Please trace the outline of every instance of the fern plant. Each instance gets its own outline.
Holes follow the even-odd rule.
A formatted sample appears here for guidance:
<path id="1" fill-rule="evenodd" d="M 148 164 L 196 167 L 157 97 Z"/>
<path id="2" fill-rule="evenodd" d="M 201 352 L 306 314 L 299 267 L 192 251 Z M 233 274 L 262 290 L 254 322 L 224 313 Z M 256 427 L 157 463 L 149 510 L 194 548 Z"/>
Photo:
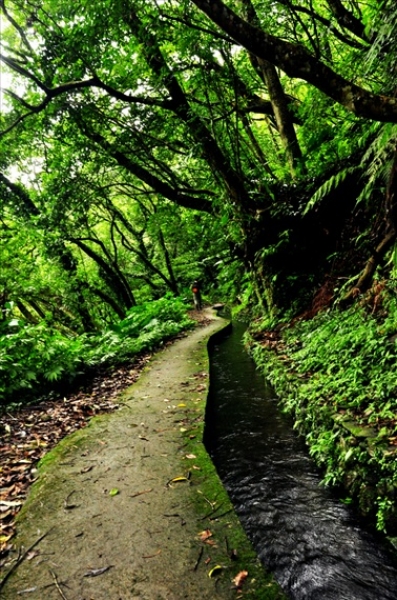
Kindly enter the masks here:
<path id="1" fill-rule="evenodd" d="M 364 202 L 369 203 L 375 191 L 380 190 L 382 193 L 386 186 L 388 175 L 390 171 L 391 164 L 397 141 L 397 126 L 394 124 L 385 124 L 377 128 L 377 133 L 371 141 L 366 150 L 362 158 L 363 178 L 365 184 L 357 199 L 357 203 L 364 201 Z"/>
<path id="2" fill-rule="evenodd" d="M 0 336 L 0 404 L 17 403 L 49 390 L 55 382 L 71 382 L 80 374 L 93 367 L 101 367 L 114 365 L 130 360 L 141 352 L 154 349 L 166 340 L 194 324 L 187 316 L 186 307 L 181 299 L 166 297 L 153 302 L 147 302 L 132 309 L 126 318 L 100 334 L 69 337 L 44 323 L 37 325 L 28 325 L 21 321 L 9 320 L 8 327 L 3 326 L 4 334 Z"/>
<path id="3" fill-rule="evenodd" d="M 312 209 L 322 200 L 326 197 L 333 191 L 334 191 L 345 181 L 348 176 L 353 174 L 360 170 L 361 167 L 359 165 L 355 165 L 344 168 L 334 174 L 321 185 L 311 197 L 303 211 L 303 215 L 305 215 Z"/>

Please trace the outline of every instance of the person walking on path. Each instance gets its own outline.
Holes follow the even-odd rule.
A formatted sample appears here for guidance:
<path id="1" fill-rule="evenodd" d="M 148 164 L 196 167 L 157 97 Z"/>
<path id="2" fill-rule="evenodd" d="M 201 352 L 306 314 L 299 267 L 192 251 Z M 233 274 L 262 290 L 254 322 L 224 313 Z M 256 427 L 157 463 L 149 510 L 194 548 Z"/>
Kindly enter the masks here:
<path id="1" fill-rule="evenodd" d="M 196 279 L 193 283 L 192 288 L 193 298 L 195 309 L 200 311 L 202 308 L 202 303 L 200 285 L 199 283 Z"/>

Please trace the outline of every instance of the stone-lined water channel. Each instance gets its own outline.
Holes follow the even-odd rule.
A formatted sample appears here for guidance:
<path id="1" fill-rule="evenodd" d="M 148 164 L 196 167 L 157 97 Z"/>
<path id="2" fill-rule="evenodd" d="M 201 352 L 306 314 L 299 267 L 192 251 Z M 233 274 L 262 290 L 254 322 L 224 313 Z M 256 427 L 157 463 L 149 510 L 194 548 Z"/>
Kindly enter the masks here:
<path id="1" fill-rule="evenodd" d="M 257 371 L 253 362 L 242 346 L 241 340 L 245 326 L 236 322 L 232 332 L 217 338 L 210 347 L 211 380 L 206 419 L 205 443 L 244 527 L 264 565 L 271 570 L 285 591 L 295 600 L 397 600 L 397 561 L 380 539 L 355 517 L 351 510 L 320 485 L 320 477 L 302 442 L 293 430 L 290 420 L 280 413 L 274 393 Z"/>

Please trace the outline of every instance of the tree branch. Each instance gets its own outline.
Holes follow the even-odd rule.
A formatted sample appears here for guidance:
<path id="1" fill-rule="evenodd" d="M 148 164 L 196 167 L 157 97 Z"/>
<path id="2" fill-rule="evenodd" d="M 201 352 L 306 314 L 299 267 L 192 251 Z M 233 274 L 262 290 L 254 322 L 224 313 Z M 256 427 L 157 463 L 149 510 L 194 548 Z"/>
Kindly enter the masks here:
<path id="1" fill-rule="evenodd" d="M 78 125 L 83 133 L 107 152 L 107 154 L 115 159 L 117 163 L 163 196 L 181 206 L 192 209 L 212 213 L 213 211 L 211 203 L 207 200 L 203 198 L 199 198 L 183 193 L 179 190 L 173 188 L 140 165 L 132 161 L 124 154 L 120 151 L 116 149 L 100 134 L 89 129 L 85 123 L 78 119 Z"/>
<path id="2" fill-rule="evenodd" d="M 390 122 L 397 123 L 397 98 L 376 94 L 356 85 L 335 72 L 320 60 L 311 55 L 303 46 L 283 40 L 249 24 L 230 9 L 220 0 L 193 0 L 191 1 L 224 31 L 230 35 L 234 40 L 256 56 L 272 63 L 282 69 L 289 76 L 303 79 L 358 116 L 384 122 Z"/>
<path id="3" fill-rule="evenodd" d="M 174 110 L 174 103 L 170 100 L 157 99 L 148 97 L 138 96 L 132 96 L 132 95 L 123 93 L 109 85 L 100 80 L 98 76 L 95 75 L 94 79 L 93 79 L 95 87 L 102 89 L 108 93 L 111 96 L 115 98 L 124 102 L 131 103 L 141 104 L 151 106 L 155 106 L 166 109 L 170 110 Z"/>
<path id="4" fill-rule="evenodd" d="M 23 42 L 29 50 L 33 53 L 33 50 L 23 30 L 19 25 L 8 12 L 5 5 L 5 1 L 4 0 L 0 0 L 0 8 L 2 9 L 5 16 L 9 22 L 18 32 Z"/>
<path id="5" fill-rule="evenodd" d="M 351 12 L 346 9 L 340 0 L 327 0 L 327 4 L 328 4 L 332 12 L 338 23 L 342 28 L 347 29 L 355 35 L 366 42 L 370 41 L 367 36 L 365 32 L 365 28 L 362 22 L 357 18 Z"/>
<path id="6" fill-rule="evenodd" d="M 340 41 L 351 47 L 358 49 L 366 49 L 368 45 L 363 45 L 362 43 L 355 40 L 349 38 L 342 34 L 332 23 L 332 21 L 324 17 L 313 10 L 306 7 L 300 6 L 295 5 L 289 2 L 289 0 L 285 0 L 281 3 L 286 5 L 291 11 L 296 12 L 300 12 L 307 15 L 313 19 L 314 19 L 323 25 Z"/>
<path id="7" fill-rule="evenodd" d="M 20 123 L 30 116 L 42 112 L 53 99 L 65 93 L 72 91 L 77 91 L 94 86 L 96 80 L 92 78 L 92 79 L 82 81 L 68 82 L 61 85 L 55 88 L 49 88 L 39 81 L 37 77 L 22 67 L 15 61 L 0 55 L 0 60 L 9 65 L 13 63 L 15 67 L 9 67 L 17 72 L 33 81 L 45 92 L 46 96 L 40 104 L 36 105 L 31 105 L 10 90 L 6 90 L 9 95 L 22 104 L 22 105 L 30 111 L 20 116 L 4 130 L 0 132 L 0 137 L 4 136 L 13 129 Z"/>

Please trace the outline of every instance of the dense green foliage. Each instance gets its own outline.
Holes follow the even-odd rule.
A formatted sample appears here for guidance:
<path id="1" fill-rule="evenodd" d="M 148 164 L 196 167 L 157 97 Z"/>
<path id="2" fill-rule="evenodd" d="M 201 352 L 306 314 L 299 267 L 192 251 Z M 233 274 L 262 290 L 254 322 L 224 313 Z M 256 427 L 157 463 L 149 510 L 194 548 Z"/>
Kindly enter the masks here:
<path id="1" fill-rule="evenodd" d="M 356 502 L 364 514 L 376 515 L 377 528 L 396 534 L 397 518 L 397 380 L 395 374 L 397 359 L 397 302 L 393 289 L 392 294 L 383 292 L 375 307 L 365 306 L 351 308 L 343 312 L 332 310 L 321 313 L 312 320 L 297 322 L 293 327 L 285 326 L 280 332 L 280 337 L 262 337 L 261 326 L 252 329 L 249 345 L 254 358 L 266 376 L 270 378 L 280 396 L 282 408 L 293 415 L 296 427 L 305 437 L 312 455 L 324 471 L 324 482 L 333 486 L 343 486 L 348 492 L 348 497 Z M 269 350 L 269 344 L 278 350 Z"/>
<path id="2" fill-rule="evenodd" d="M 192 278 L 201 277 L 209 291 L 221 283 L 221 293 L 233 299 L 242 295 L 272 314 L 304 309 L 327 273 L 337 278 L 358 274 L 369 258 L 378 265 L 394 243 L 393 170 L 397 115 L 393 94 L 397 60 L 390 42 L 397 26 L 394 2 L 305 2 L 193 1 L 156 3 L 139 0 L 65 3 L 54 0 L 43 0 L 33 7 L 29 0 L 2 0 L 2 66 L 5 91 L 0 129 L 0 199 L 2 203 L 2 242 L 5 249 L 0 304 L 12 301 L 31 323 L 51 314 L 55 321 L 78 332 L 97 330 L 140 303 L 168 292 L 183 294 Z M 374 276 L 372 270 L 358 286 L 363 291 Z"/>
<path id="3" fill-rule="evenodd" d="M 174 333 L 184 320 L 178 316 L 175 327 L 157 313 L 158 301 L 167 294 L 188 298 L 193 279 L 200 279 L 207 298 L 238 303 L 270 328 L 298 317 L 311 318 L 338 300 L 340 308 L 358 304 L 368 291 L 377 299 L 379 285 L 391 289 L 396 274 L 397 204 L 397 49 L 394 41 L 397 29 L 397 13 L 395 0 L 302 0 L 296 3 L 284 0 L 163 0 L 109 0 L 64 2 L 59 0 L 0 0 L 1 22 L 2 107 L 0 122 L 0 342 L 3 402 L 46 388 L 48 382 L 74 377 L 85 367 L 122 360 Z M 392 342 L 394 302 L 390 299 L 385 316 L 361 309 L 326 314 L 301 325 L 286 341 L 294 369 L 302 370 L 285 402 L 291 402 L 316 458 L 325 465 L 327 482 L 346 482 L 364 506 L 366 478 L 353 469 L 358 454 L 366 472 L 377 472 L 375 484 L 369 483 L 368 503 L 378 503 L 378 525 L 383 528 L 393 496 L 384 480 L 388 459 L 382 457 L 382 427 L 375 428 L 395 406 L 393 375 L 396 359 Z M 346 428 L 332 417 L 342 411 L 360 424 L 374 419 L 376 444 L 345 448 L 337 436 Z M 294 346 L 294 335 L 305 336 L 305 347 Z"/>
<path id="4" fill-rule="evenodd" d="M 184 329 L 191 327 L 195 323 L 187 317 L 185 304 L 178 298 L 164 298 L 159 300 L 145 303 L 131 309 L 125 319 L 99 334 L 85 334 L 69 336 L 43 322 L 37 325 L 32 325 L 13 319 L 4 324 L 0 341 L 0 404 L 10 403 L 15 404 L 51 390 L 51 383 L 58 382 L 60 388 L 71 383 L 79 376 L 96 367 L 105 367 L 131 360 L 141 352 L 152 350 Z"/>

